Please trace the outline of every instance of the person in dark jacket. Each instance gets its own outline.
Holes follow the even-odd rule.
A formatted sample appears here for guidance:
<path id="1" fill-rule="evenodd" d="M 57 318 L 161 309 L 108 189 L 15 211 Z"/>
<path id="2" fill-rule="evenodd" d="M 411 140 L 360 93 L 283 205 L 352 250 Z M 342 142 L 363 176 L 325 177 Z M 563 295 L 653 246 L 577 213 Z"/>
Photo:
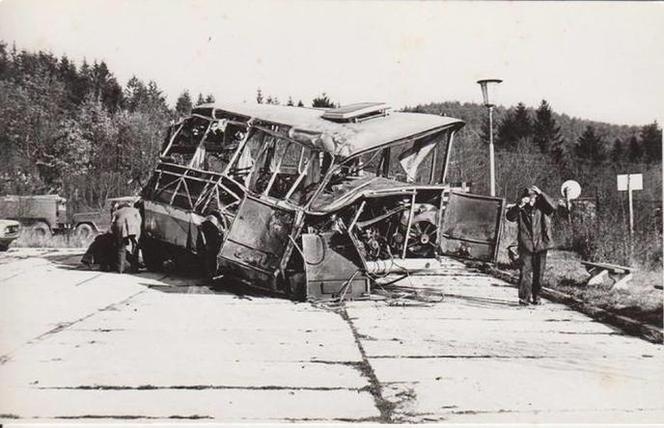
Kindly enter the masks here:
<path id="1" fill-rule="evenodd" d="M 519 303 L 524 306 L 531 303 L 536 305 L 541 304 L 540 294 L 546 262 L 547 251 L 555 246 L 552 236 L 552 216 L 555 211 L 555 206 L 551 198 L 534 185 L 522 190 L 519 202 L 507 210 L 506 214 L 507 220 L 518 223 L 518 244 L 520 264 L 519 293 Z"/>
<path id="2" fill-rule="evenodd" d="M 96 263 L 102 271 L 108 271 L 112 269 L 117 269 L 115 256 L 117 253 L 115 236 L 109 231 L 108 232 L 98 235 L 89 246 L 81 261 L 81 263 L 91 269 Z"/>

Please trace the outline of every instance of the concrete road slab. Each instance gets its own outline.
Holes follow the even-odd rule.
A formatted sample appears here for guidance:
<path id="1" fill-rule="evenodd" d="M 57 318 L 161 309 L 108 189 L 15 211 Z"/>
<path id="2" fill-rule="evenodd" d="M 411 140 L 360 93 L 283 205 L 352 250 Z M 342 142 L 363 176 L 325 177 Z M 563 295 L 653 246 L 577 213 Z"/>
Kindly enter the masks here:
<path id="1" fill-rule="evenodd" d="M 393 421 L 410 422 L 444 421 L 459 422 L 662 422 L 664 406 L 659 399 L 664 378 L 664 358 L 662 346 L 624 335 L 615 328 L 599 323 L 562 305 L 546 302 L 543 306 L 524 308 L 516 305 L 516 290 L 495 279 L 477 273 L 463 276 L 415 277 L 408 279 L 408 286 L 437 290 L 445 296 L 443 302 L 427 306 L 390 306 L 384 303 L 349 303 L 346 311 L 381 388 L 382 397 L 393 406 L 390 416 Z"/>
<path id="2" fill-rule="evenodd" d="M 2 315 L 11 326 L 2 331 L 6 352 L 0 366 L 0 416 L 37 420 L 58 420 L 209 419 L 224 421 L 355 420 L 374 419 L 380 416 L 369 388 L 369 380 L 359 366 L 362 360 L 349 325 L 336 313 L 308 305 L 262 296 L 242 296 L 195 285 L 199 280 L 161 274 L 121 275 L 75 269 L 76 258 L 68 254 L 64 263 L 38 258 L 18 260 L 22 265 L 16 268 L 12 263 L 0 265 L 0 272 L 14 276 L 0 285 L 5 311 Z"/>
<path id="3" fill-rule="evenodd" d="M 662 347 L 629 336 L 567 308 L 550 302 L 538 308 L 520 308 L 516 303 L 516 290 L 504 282 L 468 268 L 452 259 L 417 261 L 435 271 L 411 276 L 397 285 L 445 295 L 442 303 L 428 304 L 406 299 L 350 302 L 338 310 L 247 293 L 243 295 L 202 286 L 198 279 L 162 274 L 119 275 L 77 269 L 81 252 L 31 249 L 0 256 L 0 394 L 0 421 L 121 421 L 321 422 L 340 421 L 400 422 L 663 422 L 664 408 L 659 399 L 664 378 Z"/>
<path id="4" fill-rule="evenodd" d="M 222 422 L 277 422 L 300 421 L 353 421 L 370 420 L 380 415 L 373 405 L 373 397 L 365 391 L 274 389 L 203 389 L 101 390 L 42 390 L 30 388 L 4 399 L 0 405 L 0 413 L 17 415 L 21 418 L 89 422 L 97 420 L 121 422 L 131 420 L 194 420 Z"/>

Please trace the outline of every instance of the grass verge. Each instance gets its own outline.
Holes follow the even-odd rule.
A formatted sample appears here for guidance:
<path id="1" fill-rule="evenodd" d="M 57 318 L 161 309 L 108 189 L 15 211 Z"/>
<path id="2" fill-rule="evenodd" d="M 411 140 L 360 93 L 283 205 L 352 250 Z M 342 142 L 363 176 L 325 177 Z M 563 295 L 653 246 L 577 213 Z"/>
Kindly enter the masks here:
<path id="1" fill-rule="evenodd" d="M 589 275 L 580 263 L 581 257 L 575 253 L 567 251 L 550 251 L 545 272 L 545 287 L 550 291 L 548 297 L 569 305 L 603 322 L 617 325 L 629 333 L 644 337 L 649 335 L 647 326 L 653 327 L 661 332 L 663 325 L 663 296 L 662 285 L 663 279 L 661 270 L 637 270 L 629 284 L 624 288 L 613 288 L 611 279 L 594 287 L 586 285 Z M 514 266 L 500 263 L 495 269 L 485 265 L 477 266 L 491 274 L 514 283 L 518 278 L 518 269 Z M 632 320 L 642 324 L 645 328 L 628 325 Z"/>
<path id="2" fill-rule="evenodd" d="M 84 239 L 78 237 L 73 234 L 57 234 L 50 236 L 40 236 L 29 231 L 23 231 L 19 237 L 11 243 L 10 247 L 37 248 L 87 248 L 94 238 Z"/>

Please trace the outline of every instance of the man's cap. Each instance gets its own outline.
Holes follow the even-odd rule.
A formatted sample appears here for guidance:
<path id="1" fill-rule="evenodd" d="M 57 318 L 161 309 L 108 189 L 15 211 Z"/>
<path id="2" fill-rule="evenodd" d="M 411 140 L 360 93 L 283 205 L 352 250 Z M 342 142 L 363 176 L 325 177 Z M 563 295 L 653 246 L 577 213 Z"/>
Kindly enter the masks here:
<path id="1" fill-rule="evenodd" d="M 531 188 L 533 187 L 524 187 L 521 193 L 521 197 L 536 195 L 536 192 Z"/>

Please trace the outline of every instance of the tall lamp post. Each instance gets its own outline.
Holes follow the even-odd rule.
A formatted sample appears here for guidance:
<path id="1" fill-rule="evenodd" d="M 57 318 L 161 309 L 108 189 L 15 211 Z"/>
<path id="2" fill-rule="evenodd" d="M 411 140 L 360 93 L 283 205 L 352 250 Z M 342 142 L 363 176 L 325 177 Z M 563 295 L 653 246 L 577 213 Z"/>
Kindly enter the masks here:
<path id="1" fill-rule="evenodd" d="M 502 82 L 500 79 L 484 79 L 476 81 L 481 87 L 484 105 L 488 108 L 489 118 L 489 145 L 490 179 L 490 196 L 495 196 L 495 163 L 493 137 L 493 110 L 494 104 L 491 103 L 489 97 L 489 87 L 493 87 Z"/>

